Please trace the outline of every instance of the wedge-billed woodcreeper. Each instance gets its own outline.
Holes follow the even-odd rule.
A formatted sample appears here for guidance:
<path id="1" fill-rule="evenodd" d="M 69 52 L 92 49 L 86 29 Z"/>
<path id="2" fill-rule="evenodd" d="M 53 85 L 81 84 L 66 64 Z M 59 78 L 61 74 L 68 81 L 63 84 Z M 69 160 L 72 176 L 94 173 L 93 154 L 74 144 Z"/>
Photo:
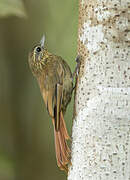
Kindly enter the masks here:
<path id="1" fill-rule="evenodd" d="M 54 127 L 55 145 L 57 164 L 60 169 L 63 170 L 67 171 L 68 167 L 68 164 L 70 164 L 70 150 L 67 144 L 67 140 L 70 139 L 70 138 L 67 131 L 64 119 L 64 116 L 67 106 L 71 99 L 73 90 L 74 89 L 73 84 L 73 77 L 75 74 L 74 72 L 72 76 L 72 74 L 70 68 L 66 62 L 59 56 L 53 54 L 48 51 L 44 46 L 45 37 L 43 35 L 43 37 L 40 43 L 34 46 L 32 50 L 29 54 L 29 65 L 33 74 L 36 78 L 38 82 L 42 96 L 49 114 L 51 116 Z M 76 68 L 75 73 L 77 70 Z"/>

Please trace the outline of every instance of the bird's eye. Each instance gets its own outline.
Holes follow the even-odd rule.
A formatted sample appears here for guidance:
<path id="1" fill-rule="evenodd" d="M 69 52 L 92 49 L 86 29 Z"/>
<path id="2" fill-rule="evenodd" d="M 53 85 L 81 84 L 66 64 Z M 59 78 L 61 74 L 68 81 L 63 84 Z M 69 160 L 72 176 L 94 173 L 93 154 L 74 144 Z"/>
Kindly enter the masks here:
<path id="1" fill-rule="evenodd" d="M 41 47 L 37 47 L 36 50 L 38 52 L 42 51 L 41 50 Z"/>

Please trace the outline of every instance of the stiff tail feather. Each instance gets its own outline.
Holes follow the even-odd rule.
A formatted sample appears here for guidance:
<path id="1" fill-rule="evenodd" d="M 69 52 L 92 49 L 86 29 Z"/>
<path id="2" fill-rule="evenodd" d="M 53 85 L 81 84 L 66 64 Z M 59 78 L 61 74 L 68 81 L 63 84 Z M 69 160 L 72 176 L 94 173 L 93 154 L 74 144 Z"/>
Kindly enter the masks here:
<path id="1" fill-rule="evenodd" d="M 56 131 L 55 126 L 54 127 L 55 144 L 55 148 L 56 154 L 57 163 L 58 167 L 62 170 L 68 171 L 68 164 L 71 164 L 70 157 L 70 152 L 71 152 L 67 144 L 67 140 L 70 139 L 70 138 L 67 131 L 65 123 L 62 112 L 60 112 L 60 126 L 58 131 Z M 52 119 L 53 123 L 53 125 L 55 120 L 53 119 Z"/>

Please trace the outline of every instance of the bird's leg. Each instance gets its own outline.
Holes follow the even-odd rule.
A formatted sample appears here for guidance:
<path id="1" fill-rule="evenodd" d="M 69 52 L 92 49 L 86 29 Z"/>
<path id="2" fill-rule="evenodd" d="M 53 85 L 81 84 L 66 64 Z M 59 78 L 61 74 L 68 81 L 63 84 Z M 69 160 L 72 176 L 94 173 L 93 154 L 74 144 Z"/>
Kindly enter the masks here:
<path id="1" fill-rule="evenodd" d="M 81 62 L 81 57 L 82 56 L 78 55 L 75 60 L 77 64 L 74 71 L 72 75 L 72 79 L 74 82 L 74 78 L 77 76 L 78 76 Z M 74 90 L 76 85 L 73 87 L 73 91 Z"/>
<path id="2" fill-rule="evenodd" d="M 77 64 L 74 71 L 72 75 L 72 79 L 74 80 L 74 78 L 77 74 L 78 76 L 80 65 L 81 61 L 80 63 L 81 56 L 79 55 L 78 55 L 75 60 Z"/>

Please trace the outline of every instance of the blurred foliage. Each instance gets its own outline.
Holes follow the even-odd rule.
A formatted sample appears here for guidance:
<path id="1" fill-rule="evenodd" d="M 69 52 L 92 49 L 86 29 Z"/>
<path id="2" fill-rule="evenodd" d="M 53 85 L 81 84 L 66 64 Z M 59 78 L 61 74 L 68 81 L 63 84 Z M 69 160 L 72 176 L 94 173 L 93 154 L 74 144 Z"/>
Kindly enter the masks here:
<path id="1" fill-rule="evenodd" d="M 19 17 L 25 17 L 26 15 L 23 3 L 21 0 L 0 0 L 0 16 L 4 17 L 3 16 L 15 15 Z"/>
<path id="2" fill-rule="evenodd" d="M 58 0 L 30 0 L 26 1 L 14 0 L 0 0 L 0 180 L 41 180 L 45 179 L 50 180 L 62 180 L 66 179 L 65 173 L 59 170 L 56 164 L 54 142 L 52 123 L 43 102 L 36 80 L 32 75 L 28 65 L 28 53 L 35 43 L 39 42 L 44 32 L 46 36 L 46 40 L 45 44 L 49 51 L 62 56 L 68 63 L 71 67 L 72 71 L 74 70 L 76 53 L 77 39 L 78 13 L 78 0 L 69 1 L 71 0 L 64 1 Z M 65 118 L 69 132 L 71 135 L 73 108 L 73 100 L 67 110 Z M 17 18 L 20 17 L 25 17 L 25 8 L 27 18 Z"/>

